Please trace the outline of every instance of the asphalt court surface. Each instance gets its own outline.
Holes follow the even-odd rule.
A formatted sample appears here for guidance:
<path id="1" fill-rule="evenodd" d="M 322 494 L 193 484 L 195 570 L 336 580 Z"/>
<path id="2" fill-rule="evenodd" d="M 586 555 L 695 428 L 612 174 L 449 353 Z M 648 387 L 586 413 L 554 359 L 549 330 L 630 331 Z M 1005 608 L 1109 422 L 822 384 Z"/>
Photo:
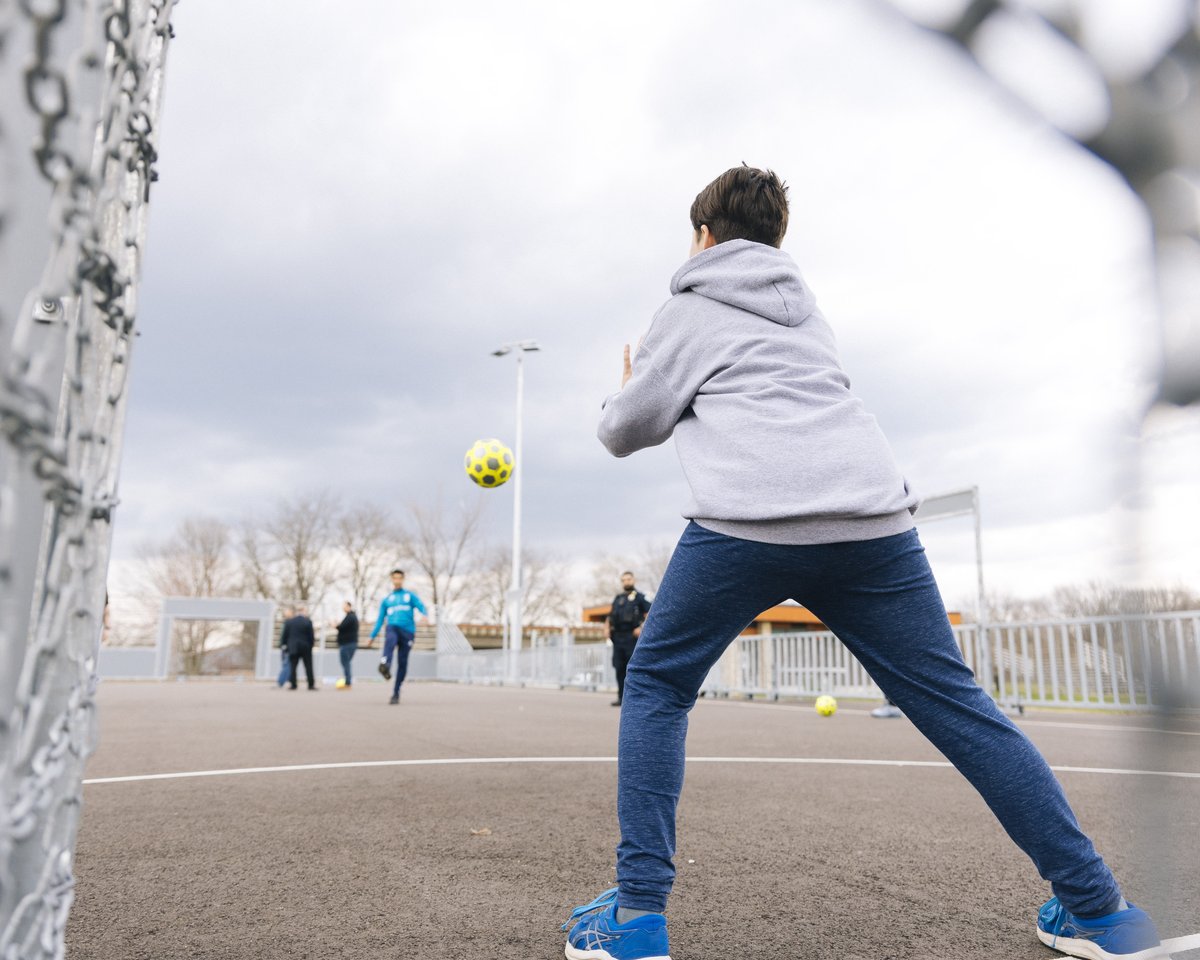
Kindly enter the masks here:
<path id="1" fill-rule="evenodd" d="M 100 743 L 87 768 L 67 957 L 90 958 L 561 958 L 560 924 L 571 908 L 613 883 L 617 711 L 606 694 L 424 683 L 406 685 L 402 706 L 390 707 L 383 682 L 362 681 L 351 691 L 292 692 L 253 682 L 104 683 L 98 694 Z M 1036 942 L 1031 920 L 1048 889 L 969 786 L 905 720 L 873 720 L 866 704 L 844 702 L 835 718 L 819 718 L 810 706 L 701 700 L 692 714 L 687 777 L 679 817 L 678 881 L 668 910 L 674 960 L 786 958 L 924 958 L 1048 960 L 1059 955 Z M 1200 723 L 1167 735 L 1152 733 L 1147 717 L 1043 711 L 1016 719 L 1059 773 L 1076 813 L 1132 899 L 1151 910 L 1168 940 L 1200 935 Z M 398 761 L 408 765 L 340 766 L 112 782 L 120 777 Z M 1146 776 L 1129 770 L 1195 775 Z"/>

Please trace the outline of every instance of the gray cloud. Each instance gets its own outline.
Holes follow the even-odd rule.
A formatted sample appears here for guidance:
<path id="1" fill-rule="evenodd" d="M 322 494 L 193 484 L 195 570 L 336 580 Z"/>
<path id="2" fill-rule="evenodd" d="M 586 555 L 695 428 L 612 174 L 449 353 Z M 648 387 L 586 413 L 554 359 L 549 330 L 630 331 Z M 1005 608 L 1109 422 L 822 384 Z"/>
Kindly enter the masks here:
<path id="1" fill-rule="evenodd" d="M 248 513 L 289 492 L 330 486 L 350 497 L 402 503 L 440 496 L 489 498 L 489 534 L 505 539 L 512 491 L 476 492 L 461 473 L 461 454 L 477 436 L 513 437 L 513 361 L 488 356 L 500 341 L 536 336 L 545 351 L 528 359 L 525 481 L 527 542 L 575 551 L 668 536 L 679 530 L 683 483 L 670 445 L 617 463 L 593 439 L 600 399 L 617 384 L 621 345 L 646 327 L 687 247 L 687 206 L 704 182 L 740 159 L 773 166 L 792 183 L 793 225 L 788 242 L 840 336 L 846 366 L 918 487 L 929 492 L 977 482 L 985 489 L 988 522 L 1013 530 L 1068 516 L 1103 518 L 1121 488 L 1110 443 L 1137 384 L 1138 318 L 1148 311 L 1145 223 L 1111 174 L 1009 108 L 957 55 L 865 3 L 759 4 L 758 16 L 726 18 L 716 4 L 588 10 L 530 3 L 523 19 L 478 2 L 457 13 L 369 2 L 332 32 L 318 12 L 280 18 L 265 9 L 236 7 L 218 1 L 180 8 L 171 59 L 128 431 L 117 552 L 188 512 Z"/>

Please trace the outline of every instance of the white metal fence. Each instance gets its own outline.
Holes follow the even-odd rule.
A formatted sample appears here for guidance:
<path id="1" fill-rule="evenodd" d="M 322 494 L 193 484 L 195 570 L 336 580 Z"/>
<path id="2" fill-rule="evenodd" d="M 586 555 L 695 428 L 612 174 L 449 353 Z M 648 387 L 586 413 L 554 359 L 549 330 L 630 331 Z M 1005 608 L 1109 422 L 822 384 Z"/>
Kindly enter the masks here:
<path id="1" fill-rule="evenodd" d="M 975 624 L 954 627 L 964 659 L 981 683 L 997 700 L 1005 704 L 1137 710 L 1165 705 L 1200 707 L 1200 611 L 1177 613 L 1036 621 L 991 625 L 982 637 Z M 707 676 L 701 692 L 715 696 L 810 697 L 826 693 L 844 697 L 874 698 L 883 696 L 864 668 L 831 632 L 806 632 L 741 637 L 733 643 Z M 509 683 L 598 689 L 616 686 L 609 645 L 574 644 L 566 631 L 547 644 L 515 653 L 500 650 L 438 654 L 436 673 L 438 680 L 469 683 Z"/>
<path id="2" fill-rule="evenodd" d="M 983 638 L 975 624 L 953 627 L 965 661 L 985 688 L 1002 704 L 1136 710 L 1168 705 L 1200 708 L 1200 611 L 1162 614 L 1050 620 L 991 625 Z M 701 689 L 709 696 L 814 697 L 826 693 L 848 698 L 879 698 L 883 696 L 866 671 L 832 632 L 805 632 L 739 637 L 711 670 Z M 437 652 L 413 653 L 413 676 L 451 682 L 612 689 L 616 687 L 609 644 L 575 644 L 570 631 L 536 638 L 534 647 L 514 653 L 502 650 L 475 651 L 453 624 L 438 625 Z M 108 677 L 153 676 L 157 673 L 132 672 L 118 654 L 154 654 L 150 648 L 101 651 L 100 674 Z M 370 675 L 378 650 L 360 649 L 355 673 Z M 276 676 L 277 659 L 257 671 L 260 679 Z M 330 676 L 339 672 L 335 656 L 325 663 Z"/>

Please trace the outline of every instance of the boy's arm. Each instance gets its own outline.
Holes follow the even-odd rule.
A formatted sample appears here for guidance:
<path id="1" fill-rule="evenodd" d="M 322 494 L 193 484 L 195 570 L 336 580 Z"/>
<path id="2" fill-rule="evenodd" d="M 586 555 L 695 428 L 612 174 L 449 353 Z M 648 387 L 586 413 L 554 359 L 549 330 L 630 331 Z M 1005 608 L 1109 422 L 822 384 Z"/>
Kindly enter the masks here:
<path id="1" fill-rule="evenodd" d="M 670 438 L 676 424 L 689 408 L 697 392 L 711 373 L 702 345 L 692 333 L 684 306 L 674 297 L 657 314 L 643 343 L 637 349 L 632 367 L 625 366 L 626 377 L 620 390 L 606 398 L 597 434 L 602 443 L 614 456 L 623 457 L 644 448 L 661 444 Z"/>
<path id="2" fill-rule="evenodd" d="M 385 598 L 381 603 L 379 615 L 376 623 L 370 635 L 370 639 L 374 639 L 379 632 L 386 618 L 387 604 L 387 599 Z"/>
<path id="3" fill-rule="evenodd" d="M 412 595 L 414 607 L 427 617 L 428 613 L 420 598 L 414 594 Z"/>

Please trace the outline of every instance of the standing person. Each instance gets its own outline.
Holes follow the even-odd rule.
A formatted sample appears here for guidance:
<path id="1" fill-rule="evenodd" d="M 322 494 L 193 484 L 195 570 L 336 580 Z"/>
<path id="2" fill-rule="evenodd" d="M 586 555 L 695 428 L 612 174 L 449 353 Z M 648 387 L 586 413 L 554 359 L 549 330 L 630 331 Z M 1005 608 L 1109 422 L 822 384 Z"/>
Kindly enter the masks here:
<path id="1" fill-rule="evenodd" d="M 294 607 L 286 607 L 282 609 L 283 623 L 279 644 L 280 648 L 281 668 L 277 678 L 277 687 L 282 688 L 288 681 L 292 668 L 290 656 L 288 650 L 288 623 L 295 614 Z"/>
<path id="2" fill-rule="evenodd" d="M 352 661 L 358 647 L 359 620 L 350 601 L 346 601 L 343 605 L 344 616 L 340 622 L 330 622 L 336 628 L 339 657 L 344 674 L 344 688 L 349 689 L 352 685 Z"/>
<path id="3" fill-rule="evenodd" d="M 400 688 L 407 672 L 408 659 L 415 637 L 414 608 L 422 613 L 422 623 L 427 622 L 427 611 L 417 595 L 404 589 L 405 574 L 402 570 L 396 569 L 391 572 L 392 592 L 382 601 L 378 618 L 370 637 L 372 641 L 386 622 L 385 645 L 381 662 L 378 669 L 385 679 L 392 679 L 390 662 L 394 650 L 396 654 L 396 667 L 393 690 L 389 704 L 394 705 L 399 703 Z"/>
<path id="4" fill-rule="evenodd" d="M 609 635 L 613 645 L 612 661 L 615 669 L 618 688 L 617 698 L 611 705 L 618 708 L 622 704 L 628 663 L 632 655 L 651 604 L 641 592 L 636 589 L 633 572 L 625 571 L 621 576 L 622 591 L 614 598 L 608 618 Z"/>
<path id="5" fill-rule="evenodd" d="M 779 249 L 788 223 L 786 187 L 773 173 L 742 166 L 725 172 L 700 192 L 691 209 L 691 257 L 671 279 L 671 299 L 659 310 L 632 360 L 626 345 L 621 389 L 605 401 L 598 437 L 619 458 L 674 437 L 691 495 L 683 512 L 687 520 L 628 669 L 619 733 L 617 886 L 574 911 L 568 922 L 567 958 L 667 958 L 668 940 L 664 909 L 673 883 L 676 806 L 683 782 L 687 717 L 709 668 L 758 613 L 791 597 L 829 626 L 909 719 L 966 777 L 1054 891 L 1034 922 L 1038 938 L 1049 947 L 1092 960 L 1147 960 L 1162 953 L 1151 918 L 1124 900 L 1117 881 L 1080 827 L 1053 773 L 1040 754 L 979 685 L 962 657 L 911 517 L 917 505 L 874 418 L 853 394 L 838 359 L 833 334 L 791 257 Z"/>
<path id="6" fill-rule="evenodd" d="M 312 622 L 307 615 L 307 607 L 299 606 L 295 615 L 284 622 L 281 643 L 286 645 L 290 665 L 289 676 L 290 689 L 294 690 L 298 689 L 298 663 L 303 662 L 305 669 L 307 684 L 310 691 L 316 690 L 313 666 L 312 651 L 316 640 Z"/>

